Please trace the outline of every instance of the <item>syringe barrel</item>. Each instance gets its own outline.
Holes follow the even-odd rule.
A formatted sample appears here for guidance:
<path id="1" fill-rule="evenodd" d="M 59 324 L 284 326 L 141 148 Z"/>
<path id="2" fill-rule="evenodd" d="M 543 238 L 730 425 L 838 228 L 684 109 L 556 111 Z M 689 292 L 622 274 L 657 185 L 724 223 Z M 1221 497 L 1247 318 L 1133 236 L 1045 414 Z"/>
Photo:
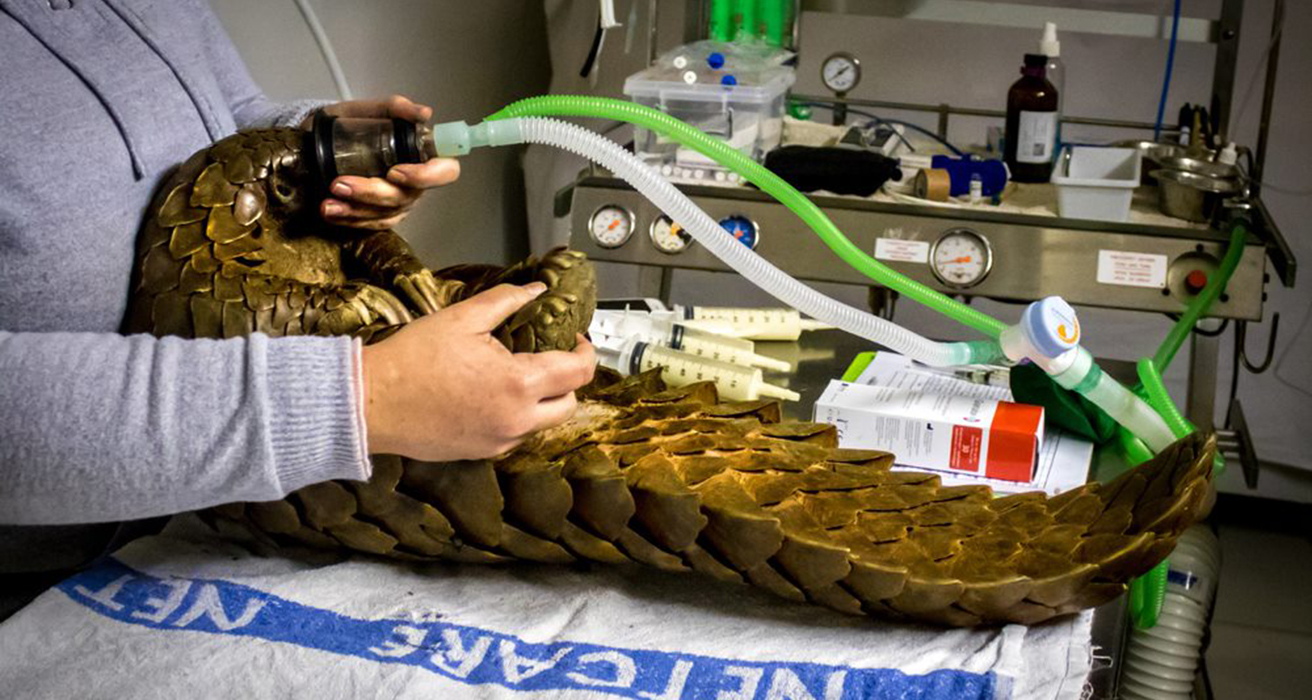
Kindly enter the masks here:
<path id="1" fill-rule="evenodd" d="M 677 324 L 667 344 L 672 348 L 711 360 L 725 362 L 741 366 L 754 366 L 758 364 L 752 341 L 716 335 L 695 329 L 686 328 Z"/>
<path id="2" fill-rule="evenodd" d="M 628 369 L 632 375 L 658 367 L 662 368 L 662 378 L 668 386 L 679 387 L 702 381 L 714 381 L 722 399 L 735 400 L 751 400 L 759 398 L 759 388 L 762 382 L 762 370 L 707 359 L 665 347 L 644 343 L 637 343 L 631 352 Z"/>
<path id="3" fill-rule="evenodd" d="M 737 337 L 757 340 L 796 340 L 801 337 L 802 329 L 801 318 L 798 310 L 785 308 L 762 308 L 710 307 L 699 306 L 695 307 L 675 307 L 684 317 L 691 320 L 724 322 L 732 326 Z"/>

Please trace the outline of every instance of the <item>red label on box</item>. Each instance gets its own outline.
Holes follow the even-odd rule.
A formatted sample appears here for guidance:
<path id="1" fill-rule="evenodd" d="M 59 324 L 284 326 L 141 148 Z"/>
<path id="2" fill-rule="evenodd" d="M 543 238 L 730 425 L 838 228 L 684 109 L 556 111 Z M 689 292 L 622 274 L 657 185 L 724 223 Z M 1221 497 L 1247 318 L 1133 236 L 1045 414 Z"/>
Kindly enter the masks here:
<path id="1" fill-rule="evenodd" d="M 1028 481 L 1032 476 L 1038 443 L 1037 435 L 1043 415 L 1041 407 L 1005 402 L 999 402 L 990 429 L 986 476 L 1014 481 Z"/>
<path id="2" fill-rule="evenodd" d="M 983 431 L 979 428 L 960 426 L 953 426 L 951 450 L 949 461 L 950 468 L 964 471 L 977 472 L 979 467 L 983 437 Z"/>

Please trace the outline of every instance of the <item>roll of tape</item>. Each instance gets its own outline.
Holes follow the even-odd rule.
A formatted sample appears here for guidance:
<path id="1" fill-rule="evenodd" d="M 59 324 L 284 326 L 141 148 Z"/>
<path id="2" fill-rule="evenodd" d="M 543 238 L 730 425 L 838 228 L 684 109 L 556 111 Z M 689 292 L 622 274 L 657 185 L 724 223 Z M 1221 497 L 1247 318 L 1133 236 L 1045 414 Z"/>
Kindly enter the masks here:
<path id="1" fill-rule="evenodd" d="M 951 188 L 951 181 L 948 171 L 944 169 L 923 169 L 917 174 L 914 188 L 915 196 L 933 201 L 943 202 L 948 200 Z"/>

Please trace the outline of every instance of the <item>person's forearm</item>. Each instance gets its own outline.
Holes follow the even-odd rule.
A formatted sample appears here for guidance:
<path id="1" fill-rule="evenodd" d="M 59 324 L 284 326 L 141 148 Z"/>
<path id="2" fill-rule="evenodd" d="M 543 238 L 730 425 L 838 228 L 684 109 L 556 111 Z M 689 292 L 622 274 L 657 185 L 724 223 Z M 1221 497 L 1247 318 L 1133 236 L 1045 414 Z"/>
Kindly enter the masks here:
<path id="1" fill-rule="evenodd" d="M 356 374 L 359 349 L 347 338 L 302 338 L 271 340 L 261 335 L 225 341 L 197 341 L 103 334 L 0 334 L 0 524 L 51 524 L 126 520 L 197 509 L 226 502 L 275 500 L 307 484 L 330 479 L 364 479 L 369 475 Z"/>

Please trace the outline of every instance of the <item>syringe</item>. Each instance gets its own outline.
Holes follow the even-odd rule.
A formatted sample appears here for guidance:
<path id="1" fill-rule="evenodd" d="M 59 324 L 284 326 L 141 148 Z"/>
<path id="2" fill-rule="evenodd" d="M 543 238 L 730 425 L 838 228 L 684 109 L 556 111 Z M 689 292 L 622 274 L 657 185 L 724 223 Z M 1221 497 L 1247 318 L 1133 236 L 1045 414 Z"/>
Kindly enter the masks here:
<path id="1" fill-rule="evenodd" d="M 791 371 L 791 364 L 755 353 L 755 344 L 749 340 L 715 334 L 687 326 L 669 319 L 642 312 L 597 310 L 594 314 L 590 328 L 591 334 L 622 338 L 633 337 L 646 342 L 671 348 L 712 360 L 785 372 Z"/>
<path id="2" fill-rule="evenodd" d="M 618 348 L 596 347 L 601 364 L 625 375 L 632 375 L 658 367 L 662 368 L 661 378 L 669 386 L 678 387 L 701 381 L 714 381 L 721 397 L 728 400 L 753 400 L 764 396 L 793 401 L 800 401 L 800 394 L 764 382 L 761 370 L 708 359 L 642 341 L 631 337 Z"/>
<path id="3" fill-rule="evenodd" d="M 830 329 L 834 326 L 810 319 L 803 319 L 797 310 L 788 308 L 703 307 L 674 305 L 675 317 L 691 321 L 724 323 L 732 328 L 732 335 L 741 338 L 755 340 L 797 340 L 804 331 Z"/>
<path id="4" fill-rule="evenodd" d="M 803 319 L 797 310 L 788 308 L 710 307 L 674 305 L 672 309 L 657 298 L 635 297 L 603 300 L 598 301 L 598 309 L 615 310 L 633 309 L 650 313 L 657 318 L 668 318 L 689 327 L 694 327 L 717 334 L 752 340 L 797 340 L 804 331 L 833 329 L 831 325 L 811 319 Z"/>

